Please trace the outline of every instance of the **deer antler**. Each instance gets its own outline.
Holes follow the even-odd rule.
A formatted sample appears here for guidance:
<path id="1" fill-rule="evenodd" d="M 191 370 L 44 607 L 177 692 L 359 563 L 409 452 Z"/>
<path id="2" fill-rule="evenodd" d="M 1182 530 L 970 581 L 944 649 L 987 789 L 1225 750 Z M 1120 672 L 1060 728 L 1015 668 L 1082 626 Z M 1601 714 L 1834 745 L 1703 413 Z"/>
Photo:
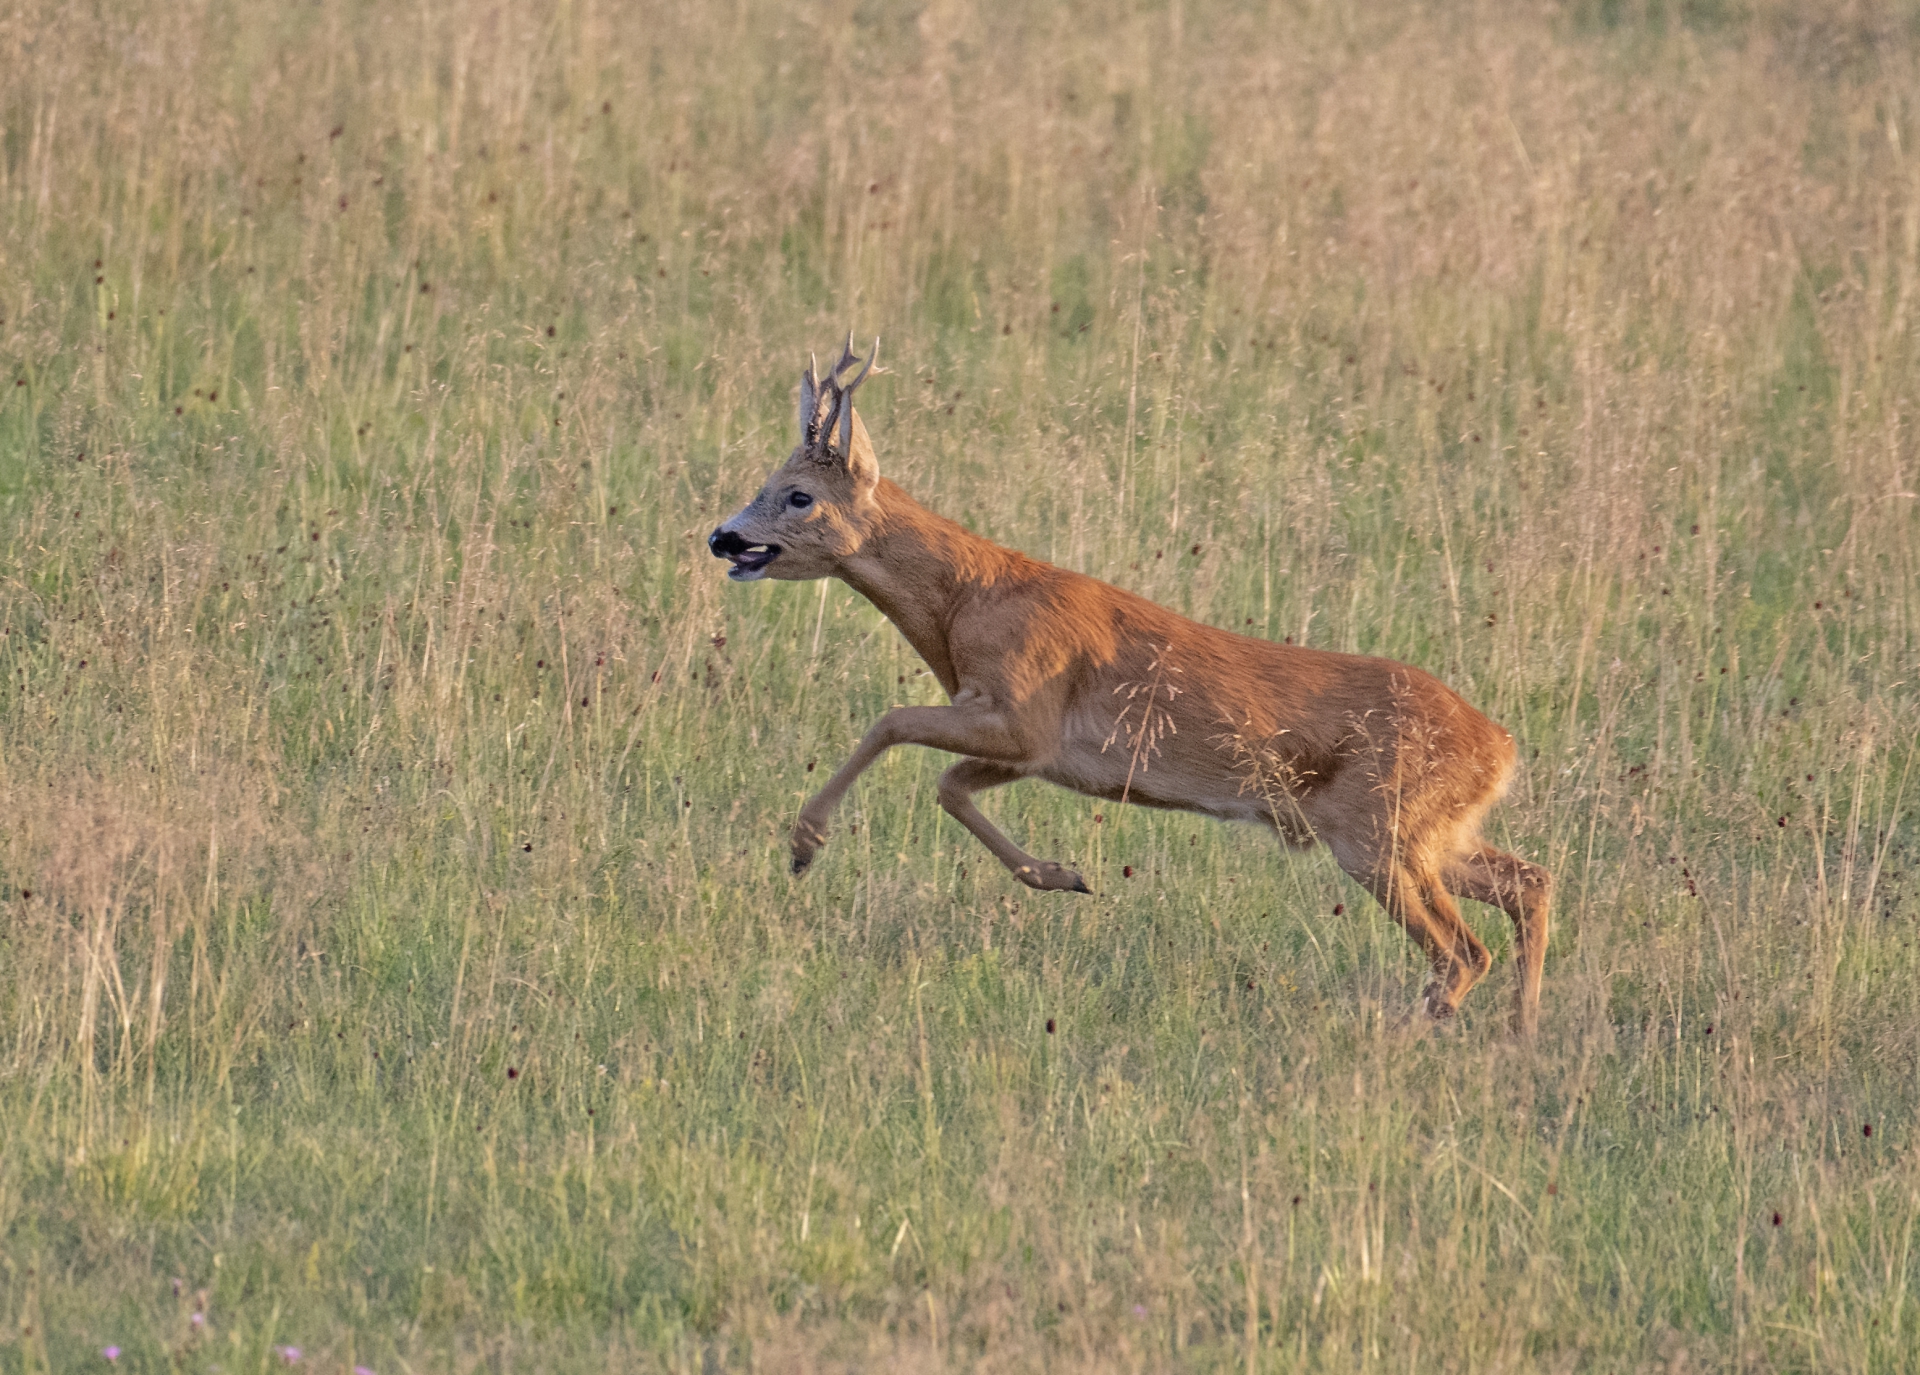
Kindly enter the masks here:
<path id="1" fill-rule="evenodd" d="M 850 329 L 840 359 L 833 367 L 832 375 L 837 378 L 840 373 L 859 360 L 852 350 L 853 340 L 853 333 Z"/>
<path id="2" fill-rule="evenodd" d="M 815 442 L 818 433 L 820 380 L 817 374 L 817 358 L 810 353 L 809 368 L 802 373 L 799 403 L 799 414 L 800 426 L 804 442 L 810 445 Z"/>
<path id="3" fill-rule="evenodd" d="M 803 436 L 808 445 L 816 444 L 824 434 L 830 441 L 836 428 L 840 431 L 839 448 L 843 455 L 850 451 L 853 410 L 850 398 L 853 392 L 870 374 L 877 359 L 879 340 L 877 336 L 868 357 L 863 361 L 852 350 L 853 335 L 850 330 L 842 355 L 823 379 L 817 376 L 817 360 L 810 359 L 810 368 L 802 377 L 800 408 Z M 843 385 L 838 380 L 840 374 L 857 363 L 861 365 L 859 372 Z M 823 418 L 820 404 L 823 393 L 827 403 Z"/>

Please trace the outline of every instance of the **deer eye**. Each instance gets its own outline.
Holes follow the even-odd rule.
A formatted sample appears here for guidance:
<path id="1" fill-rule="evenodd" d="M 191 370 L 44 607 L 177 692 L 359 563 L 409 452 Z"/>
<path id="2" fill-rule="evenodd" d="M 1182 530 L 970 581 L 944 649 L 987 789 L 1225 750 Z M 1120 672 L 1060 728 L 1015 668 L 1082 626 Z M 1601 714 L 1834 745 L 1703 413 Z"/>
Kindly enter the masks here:
<path id="1" fill-rule="evenodd" d="M 810 506 L 813 502 L 812 496 L 804 492 L 796 491 L 789 496 L 789 505 L 797 509 L 804 509 Z"/>

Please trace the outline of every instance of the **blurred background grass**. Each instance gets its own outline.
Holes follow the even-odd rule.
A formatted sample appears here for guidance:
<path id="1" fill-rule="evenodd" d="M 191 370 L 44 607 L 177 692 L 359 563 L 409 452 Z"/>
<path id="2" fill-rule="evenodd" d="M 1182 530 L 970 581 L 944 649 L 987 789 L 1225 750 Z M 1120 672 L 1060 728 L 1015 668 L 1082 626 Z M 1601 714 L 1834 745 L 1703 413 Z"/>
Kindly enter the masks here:
<path id="1" fill-rule="evenodd" d="M 1901 1369 L 1916 1348 L 1920 956 L 1914 951 L 1916 654 L 1916 11 L 1911 4 L 761 4 L 27 4 L 0 18 L 0 1369 L 159 1368 L 262 1368 L 289 1344 L 325 1368 L 1671 1369 Z M 790 447 L 796 369 L 851 326 L 886 341 L 862 407 L 886 472 L 977 531 L 1228 627 L 1420 663 L 1514 730 L 1528 762 L 1494 835 L 1561 876 L 1540 1046 L 1504 1042 L 1505 959 L 1450 1035 L 1410 1049 L 1384 1033 L 1421 984 L 1405 941 L 1323 856 L 1284 859 L 1259 835 L 1019 785 L 991 801 L 1016 839 L 1085 868 L 1099 896 L 1043 899 L 1019 889 L 933 805 L 940 756 L 900 750 L 865 777 L 814 874 L 789 881 L 782 842 L 797 803 L 885 707 L 940 694 L 892 628 L 841 585 L 728 586 L 701 541 Z M 1504 920 L 1467 913 L 1503 957 Z"/>

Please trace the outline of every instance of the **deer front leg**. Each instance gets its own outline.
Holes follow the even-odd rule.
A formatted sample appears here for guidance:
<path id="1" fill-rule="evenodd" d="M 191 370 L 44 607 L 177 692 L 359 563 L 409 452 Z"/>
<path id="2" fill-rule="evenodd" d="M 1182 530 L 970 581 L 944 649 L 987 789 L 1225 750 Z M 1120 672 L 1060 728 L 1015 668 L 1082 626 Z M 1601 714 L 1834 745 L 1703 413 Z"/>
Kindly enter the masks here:
<path id="1" fill-rule="evenodd" d="M 949 706 L 895 708 L 887 713 L 868 732 L 849 759 L 802 809 L 794 827 L 792 842 L 792 873 L 803 874 L 826 839 L 826 828 L 833 811 L 858 776 L 888 749 L 901 744 L 917 744 L 965 755 L 1014 762 L 1028 753 L 1008 717 L 964 689 Z"/>
<path id="2" fill-rule="evenodd" d="M 975 758 L 962 761 L 948 769 L 941 778 L 938 793 L 941 806 L 989 849 L 1020 882 L 1036 890 L 1090 893 L 1081 874 L 1056 862 L 1036 859 L 1009 840 L 979 810 L 972 800 L 974 792 L 1004 785 L 1023 776 L 1016 768 L 989 760 Z"/>

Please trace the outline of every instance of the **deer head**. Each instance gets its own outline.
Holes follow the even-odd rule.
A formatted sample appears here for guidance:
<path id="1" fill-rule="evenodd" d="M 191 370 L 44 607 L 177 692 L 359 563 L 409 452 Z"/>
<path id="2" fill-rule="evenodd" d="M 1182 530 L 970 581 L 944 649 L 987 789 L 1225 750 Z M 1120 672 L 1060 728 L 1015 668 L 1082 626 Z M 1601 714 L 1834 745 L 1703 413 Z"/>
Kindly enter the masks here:
<path id="1" fill-rule="evenodd" d="M 801 379 L 799 403 L 800 442 L 755 498 L 711 534 L 708 544 L 714 556 L 732 561 L 729 577 L 741 581 L 763 579 L 809 580 L 826 576 L 859 548 L 877 511 L 873 495 L 880 476 L 871 443 L 853 405 L 852 393 L 870 373 L 877 358 L 878 338 L 864 363 L 854 354 L 850 332 L 841 358 L 822 379 L 813 360 Z M 844 385 L 838 378 L 857 364 L 860 370 Z"/>

